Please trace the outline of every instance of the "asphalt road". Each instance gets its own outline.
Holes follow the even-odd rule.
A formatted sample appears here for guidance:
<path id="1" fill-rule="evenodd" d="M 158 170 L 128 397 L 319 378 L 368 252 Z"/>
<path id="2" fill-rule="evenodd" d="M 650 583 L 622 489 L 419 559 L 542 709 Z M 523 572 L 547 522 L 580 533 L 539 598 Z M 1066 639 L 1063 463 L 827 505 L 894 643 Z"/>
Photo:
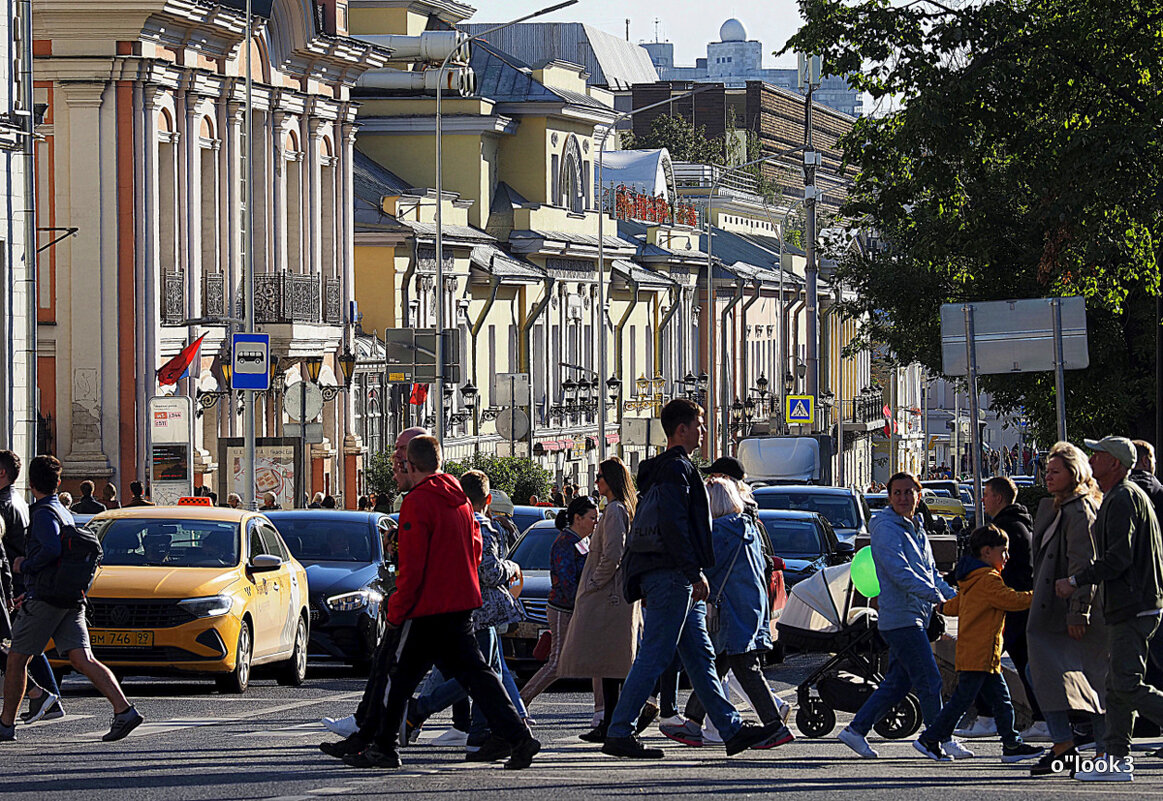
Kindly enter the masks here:
<path id="1" fill-rule="evenodd" d="M 423 744 L 448 727 L 448 715 L 429 721 L 418 746 L 403 750 L 404 768 L 394 773 L 353 770 L 317 751 L 318 741 L 332 738 L 319 725 L 321 715 L 343 715 L 354 709 L 364 682 L 360 676 L 333 667 L 313 666 L 306 686 L 286 689 L 259 674 L 244 697 L 219 695 L 210 681 L 129 679 L 125 688 L 148 721 L 123 742 L 107 744 L 99 740 L 108 727 L 110 708 L 84 681 L 72 675 L 65 681 L 66 718 L 17 728 L 17 741 L 0 744 L 0 798 L 49 798 L 82 801 L 131 801 L 135 799 L 316 799 L 332 796 L 371 798 L 402 794 L 411 799 L 452 799 L 471 792 L 475 797 L 539 799 L 643 797 L 689 797 L 710 791 L 719 797 L 745 797 L 781 791 L 804 799 L 851 790 L 863 799 L 906 801 L 913 799 L 1038 799 L 1163 797 L 1163 759 L 1141 755 L 1134 784 L 1093 786 L 1063 778 L 1029 779 L 1024 768 L 1001 764 L 999 742 L 974 740 L 978 758 L 939 765 L 917 755 L 909 741 L 872 740 L 881 753 L 879 760 L 858 760 L 833 737 L 816 740 L 803 739 L 779 749 L 727 759 L 720 747 L 684 748 L 650 730 L 647 741 L 668 747 L 666 760 L 644 763 L 613 759 L 575 736 L 588 727 L 592 703 L 583 686 L 574 684 L 543 695 L 531 708 L 544 749 L 530 769 L 517 773 L 464 762 L 460 750 Z M 775 689 L 787 698 L 812 659 L 801 656 L 769 672 Z"/>

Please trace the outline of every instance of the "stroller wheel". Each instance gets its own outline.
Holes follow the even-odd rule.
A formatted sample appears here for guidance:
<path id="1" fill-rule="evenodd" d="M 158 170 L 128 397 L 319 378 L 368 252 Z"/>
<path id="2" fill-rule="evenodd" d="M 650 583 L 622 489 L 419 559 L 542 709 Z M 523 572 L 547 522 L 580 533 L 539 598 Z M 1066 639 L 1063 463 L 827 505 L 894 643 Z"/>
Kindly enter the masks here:
<path id="1" fill-rule="evenodd" d="M 910 694 L 883 718 L 874 725 L 874 730 L 883 737 L 887 739 L 901 739 L 911 736 L 920 728 L 921 714 L 919 703 L 914 695 Z"/>
<path id="2" fill-rule="evenodd" d="M 810 697 L 796 709 L 796 726 L 804 736 L 811 738 L 819 738 L 830 734 L 836 725 L 836 717 L 834 711 L 818 697 Z"/>

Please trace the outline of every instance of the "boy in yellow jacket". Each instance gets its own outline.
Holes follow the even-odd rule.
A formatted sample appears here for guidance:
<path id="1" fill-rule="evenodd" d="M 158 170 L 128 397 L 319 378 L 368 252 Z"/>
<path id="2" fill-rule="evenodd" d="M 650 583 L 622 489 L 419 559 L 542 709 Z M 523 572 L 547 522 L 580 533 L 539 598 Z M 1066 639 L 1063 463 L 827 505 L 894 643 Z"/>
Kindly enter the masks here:
<path id="1" fill-rule="evenodd" d="M 958 722 L 980 692 L 992 708 L 1003 744 L 1003 762 L 1010 763 L 1039 757 L 1044 751 L 1024 743 L 1014 725 L 1014 711 L 1006 683 L 1001 674 L 1002 632 L 1006 612 L 1028 610 L 1031 604 L 1032 592 L 1015 591 L 1004 583 L 1001 572 L 1008 560 L 1008 536 L 993 524 L 973 530 L 970 537 L 969 551 L 957 565 L 958 594 L 940 608 L 944 614 L 959 617 L 955 664 L 958 672 L 958 686 L 934 722 L 913 743 L 917 751 L 934 760 L 947 762 L 950 758 L 939 745 L 949 740 Z"/>

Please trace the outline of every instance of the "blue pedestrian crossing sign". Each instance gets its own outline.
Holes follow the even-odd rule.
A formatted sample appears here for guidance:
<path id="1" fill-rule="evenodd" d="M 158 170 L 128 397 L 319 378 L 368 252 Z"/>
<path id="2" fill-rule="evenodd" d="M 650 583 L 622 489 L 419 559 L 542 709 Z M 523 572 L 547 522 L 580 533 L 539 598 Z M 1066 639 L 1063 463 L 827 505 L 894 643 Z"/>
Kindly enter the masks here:
<path id="1" fill-rule="evenodd" d="M 785 401 L 785 419 L 788 424 L 812 424 L 814 420 L 814 396 L 808 395 L 787 395 Z"/>

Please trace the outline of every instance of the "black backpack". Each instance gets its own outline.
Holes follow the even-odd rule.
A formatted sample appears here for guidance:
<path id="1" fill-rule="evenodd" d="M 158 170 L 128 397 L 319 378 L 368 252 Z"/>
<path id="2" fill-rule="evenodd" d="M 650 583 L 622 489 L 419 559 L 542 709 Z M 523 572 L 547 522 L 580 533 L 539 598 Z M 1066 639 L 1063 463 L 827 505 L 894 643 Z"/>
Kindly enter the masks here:
<path id="1" fill-rule="evenodd" d="M 61 546 L 61 555 L 55 564 L 38 577 L 35 593 L 36 598 L 54 606 L 65 607 L 75 606 L 83 601 L 92 583 L 102 558 L 102 549 L 97 535 L 88 527 L 75 525 L 75 521 L 68 521 L 54 508 L 48 505 L 47 510 L 56 517 L 60 526 Z"/>

